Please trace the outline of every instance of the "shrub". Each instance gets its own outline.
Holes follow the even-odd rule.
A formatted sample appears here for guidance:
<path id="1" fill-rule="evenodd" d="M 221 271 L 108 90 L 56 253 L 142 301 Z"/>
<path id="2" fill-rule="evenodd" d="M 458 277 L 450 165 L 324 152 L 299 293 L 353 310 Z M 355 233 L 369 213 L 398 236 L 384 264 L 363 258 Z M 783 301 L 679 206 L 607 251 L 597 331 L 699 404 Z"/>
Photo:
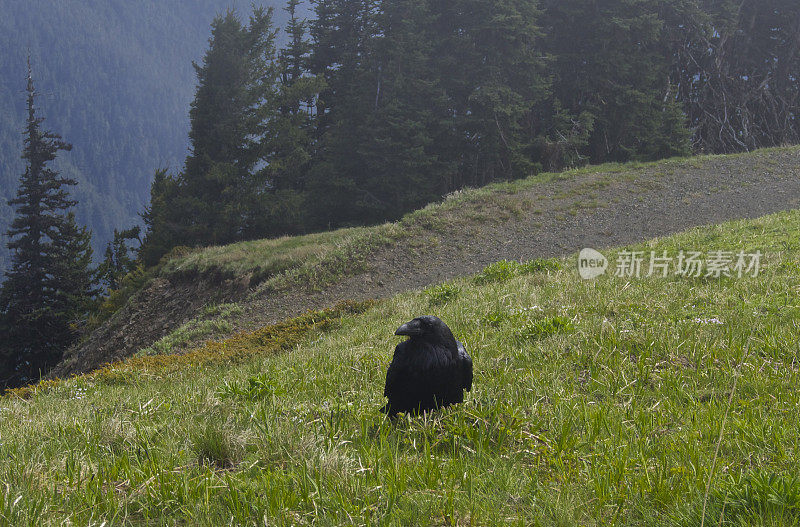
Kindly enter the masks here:
<path id="1" fill-rule="evenodd" d="M 237 384 L 227 383 L 221 388 L 219 392 L 220 396 L 225 397 L 244 399 L 250 401 L 255 401 L 282 394 L 281 390 L 276 390 L 267 374 L 261 374 L 248 379 L 245 385 L 241 386 Z"/>
<path id="2" fill-rule="evenodd" d="M 474 279 L 475 283 L 480 284 L 485 284 L 495 282 L 504 282 L 509 280 L 518 274 L 520 266 L 519 262 L 504 260 L 502 260 L 489 265 L 480 273 Z"/>
<path id="3" fill-rule="evenodd" d="M 213 420 L 209 420 L 204 427 L 196 431 L 191 438 L 192 450 L 196 454 L 200 465 L 211 465 L 221 469 L 231 469 L 243 458 L 244 448 L 227 426 L 221 426 Z"/>
<path id="4" fill-rule="evenodd" d="M 445 283 L 438 286 L 427 289 L 425 293 L 431 306 L 438 306 L 443 305 L 457 297 L 460 293 L 460 288 L 452 284 Z"/>
<path id="5" fill-rule="evenodd" d="M 524 263 L 520 265 L 520 272 L 523 274 L 532 274 L 540 272 L 554 272 L 562 269 L 562 265 L 560 261 L 555 259 L 536 259 Z"/>
<path id="6" fill-rule="evenodd" d="M 572 331 L 574 327 L 570 319 L 562 316 L 555 316 L 553 317 L 547 317 L 529 322 L 516 331 L 516 335 L 519 339 L 526 340 L 542 340 L 555 334 Z"/>
<path id="7" fill-rule="evenodd" d="M 476 284 L 485 284 L 495 282 L 504 282 L 509 280 L 514 277 L 524 274 L 532 274 L 542 272 L 554 272 L 562 268 L 561 264 L 558 260 L 552 259 L 536 259 L 524 263 L 520 263 L 515 261 L 502 260 L 489 265 L 473 279 Z"/>

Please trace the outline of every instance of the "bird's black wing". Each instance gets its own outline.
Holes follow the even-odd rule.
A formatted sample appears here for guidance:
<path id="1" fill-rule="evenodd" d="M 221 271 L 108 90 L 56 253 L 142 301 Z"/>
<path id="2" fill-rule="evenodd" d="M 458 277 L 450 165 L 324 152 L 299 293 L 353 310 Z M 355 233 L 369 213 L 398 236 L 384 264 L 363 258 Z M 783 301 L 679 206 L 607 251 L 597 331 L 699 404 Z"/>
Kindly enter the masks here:
<path id="1" fill-rule="evenodd" d="M 457 340 L 459 363 L 461 370 L 462 388 L 469 392 L 471 390 L 473 379 L 473 365 L 472 360 L 461 342 Z"/>
<path id="2" fill-rule="evenodd" d="M 385 387 L 384 392 L 384 396 L 389 397 L 397 393 L 399 389 L 402 389 L 400 385 L 402 379 L 405 361 L 404 352 L 407 345 L 407 340 L 406 342 L 402 342 L 396 346 L 393 359 L 387 371 Z"/>

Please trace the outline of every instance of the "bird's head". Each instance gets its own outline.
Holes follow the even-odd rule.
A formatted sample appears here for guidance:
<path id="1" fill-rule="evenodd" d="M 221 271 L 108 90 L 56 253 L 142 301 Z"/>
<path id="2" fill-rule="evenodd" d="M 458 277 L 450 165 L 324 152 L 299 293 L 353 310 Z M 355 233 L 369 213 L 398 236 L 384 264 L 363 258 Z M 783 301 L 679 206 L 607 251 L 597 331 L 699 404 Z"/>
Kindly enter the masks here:
<path id="1" fill-rule="evenodd" d="M 449 346 L 455 346 L 455 340 L 448 326 L 438 317 L 426 315 L 414 319 L 402 325 L 396 330 L 395 335 L 402 336 L 408 336 L 414 339 L 423 339 L 428 340 L 434 343 L 441 343 Z"/>

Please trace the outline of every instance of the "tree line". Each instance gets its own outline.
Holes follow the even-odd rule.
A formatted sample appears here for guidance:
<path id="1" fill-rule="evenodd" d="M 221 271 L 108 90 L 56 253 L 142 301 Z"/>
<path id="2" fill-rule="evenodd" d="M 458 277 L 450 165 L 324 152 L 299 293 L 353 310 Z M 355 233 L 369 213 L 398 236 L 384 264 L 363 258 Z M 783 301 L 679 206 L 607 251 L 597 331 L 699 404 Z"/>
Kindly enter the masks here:
<path id="1" fill-rule="evenodd" d="M 480 185 L 593 162 L 647 160 L 693 153 L 728 153 L 799 141 L 800 5 L 788 0 L 741 1 L 721 0 L 494 0 L 311 0 L 315 16 L 309 21 L 299 16 L 300 0 L 287 1 L 286 45 L 277 47 L 271 9 L 256 8 L 246 22 L 230 11 L 213 20 L 208 50 L 196 70 L 198 85 L 190 110 L 190 151 L 180 172 L 157 171 L 152 184 L 150 204 L 142 214 L 145 230 L 116 231 L 100 270 L 90 270 L 89 232 L 76 225 L 64 187 L 74 184 L 46 167 L 59 150 L 70 148 L 58 136 L 41 131 L 34 109 L 34 88 L 29 79 L 29 114 L 24 156 L 27 165 L 14 206 L 18 215 L 9 232 L 14 265 L 0 291 L 0 330 L 12 337 L 0 348 L 10 376 L 23 383 L 54 364 L 75 339 L 99 289 L 113 290 L 136 265 L 152 266 L 176 246 L 202 246 L 390 220 L 463 187 Z"/>
<path id="2" fill-rule="evenodd" d="M 647 160 L 692 153 L 727 153 L 798 141 L 800 7 L 793 1 L 627 0 L 588 2 L 581 0 L 312 0 L 315 16 L 310 22 L 297 17 L 298 0 L 289 1 L 288 46 L 276 50 L 270 10 L 257 10 L 246 25 L 230 11 L 214 20 L 209 50 L 197 70 L 199 86 L 191 111 L 191 152 L 181 173 L 157 173 L 145 219 L 148 228 L 141 257 L 151 266 L 172 247 L 230 243 L 239 240 L 313 231 L 393 219 L 457 189 L 591 162 Z"/>

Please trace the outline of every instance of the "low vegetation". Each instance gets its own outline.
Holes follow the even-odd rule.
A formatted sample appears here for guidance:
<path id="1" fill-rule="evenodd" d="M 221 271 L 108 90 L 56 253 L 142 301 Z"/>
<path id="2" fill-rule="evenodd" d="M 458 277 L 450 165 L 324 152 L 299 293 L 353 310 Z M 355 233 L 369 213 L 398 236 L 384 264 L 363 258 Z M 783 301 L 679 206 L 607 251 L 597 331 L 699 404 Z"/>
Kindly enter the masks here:
<path id="1" fill-rule="evenodd" d="M 193 251 L 185 257 L 168 261 L 164 266 L 163 272 L 166 276 L 179 277 L 193 277 L 205 275 L 215 275 L 227 278 L 234 278 L 251 275 L 251 281 L 258 282 L 275 275 L 297 267 L 308 261 L 316 261 L 349 240 L 364 233 L 368 229 L 360 228 L 352 228 L 297 237 L 288 237 L 242 242 L 226 246 L 214 247 Z"/>
<path id="2" fill-rule="evenodd" d="M 262 289 L 281 291 L 296 287 L 320 289 L 362 269 L 368 257 L 380 248 L 401 240 L 423 246 L 432 239 L 426 235 L 431 232 L 442 233 L 487 222 L 501 222 L 518 215 L 524 210 L 535 210 L 535 205 L 522 196 L 525 191 L 554 180 L 596 176 L 575 187 L 575 198 L 599 186 L 609 185 L 614 180 L 641 178 L 641 170 L 648 169 L 666 173 L 700 168 L 721 156 L 702 156 L 693 158 L 677 158 L 655 162 L 612 163 L 575 169 L 560 173 L 542 173 L 525 179 L 455 192 L 442 201 L 406 215 L 400 221 L 371 227 L 351 228 L 302 236 L 240 243 L 226 246 L 194 250 L 185 255 L 177 253 L 170 256 L 156 274 L 171 279 L 186 277 L 210 276 L 228 278 L 249 276 L 252 283 L 262 283 Z M 778 148 L 740 155 L 762 159 L 768 164 L 770 153 L 788 149 Z M 723 156 L 733 161 L 737 155 Z"/>
<path id="3" fill-rule="evenodd" d="M 1 401 L 0 519 L 8 525 L 264 525 L 797 525 L 800 521 L 800 421 L 800 359 L 798 349 L 800 302 L 800 211 L 699 229 L 636 247 L 642 251 L 762 251 L 764 268 L 757 278 L 660 277 L 579 279 L 573 259 L 542 261 L 534 265 L 496 264 L 480 274 L 493 279 L 467 278 L 367 306 L 350 305 L 204 346 L 184 355 L 139 357 L 97 373 L 11 394 Z M 475 360 L 475 385 L 464 404 L 433 415 L 390 422 L 379 414 L 385 371 L 398 338 L 391 335 L 398 324 L 425 312 L 444 318 Z"/>
<path id="4" fill-rule="evenodd" d="M 244 310 L 237 304 L 222 304 L 215 306 L 210 306 L 203 310 L 199 317 L 185 324 L 176 330 L 156 342 L 151 346 L 139 351 L 137 355 L 175 354 L 193 344 L 197 345 L 204 341 L 210 340 L 214 337 L 232 333 L 234 329 L 232 320 Z"/>

